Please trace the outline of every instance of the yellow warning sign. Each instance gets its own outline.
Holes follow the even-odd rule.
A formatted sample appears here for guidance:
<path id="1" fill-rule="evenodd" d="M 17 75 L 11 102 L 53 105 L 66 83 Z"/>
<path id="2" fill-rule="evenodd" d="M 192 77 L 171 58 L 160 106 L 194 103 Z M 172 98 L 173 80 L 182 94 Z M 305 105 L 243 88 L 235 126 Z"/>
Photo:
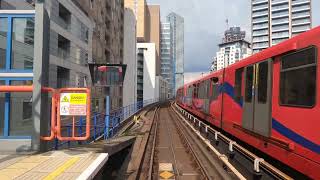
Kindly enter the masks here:
<path id="1" fill-rule="evenodd" d="M 83 105 L 87 104 L 86 103 L 87 98 L 87 94 L 85 93 L 72 93 L 70 96 L 70 104 Z"/>
<path id="2" fill-rule="evenodd" d="M 168 179 L 173 177 L 174 175 L 174 174 L 168 171 L 162 171 L 164 172 L 160 173 L 160 177 L 164 179 Z"/>
<path id="3" fill-rule="evenodd" d="M 67 102 L 68 103 L 69 102 L 69 98 L 66 96 L 64 96 L 61 101 L 61 102 L 65 102 L 63 103 Z"/>
<path id="4" fill-rule="evenodd" d="M 67 116 L 85 116 L 87 113 L 87 94 L 85 93 L 61 93 L 60 98 L 60 115 Z"/>

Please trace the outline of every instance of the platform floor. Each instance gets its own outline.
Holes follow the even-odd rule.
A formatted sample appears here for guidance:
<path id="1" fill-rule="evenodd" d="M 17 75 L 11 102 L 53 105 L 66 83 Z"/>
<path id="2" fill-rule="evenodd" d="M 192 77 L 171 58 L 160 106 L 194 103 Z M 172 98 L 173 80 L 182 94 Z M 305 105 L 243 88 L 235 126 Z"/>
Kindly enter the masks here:
<path id="1" fill-rule="evenodd" d="M 91 165 L 93 165 L 96 160 L 99 160 L 99 156 L 104 153 L 83 152 L 79 151 L 71 151 L 68 150 L 64 151 L 60 151 L 48 152 L 43 154 L 35 155 L 0 155 L 0 180 L 13 179 L 47 179 L 45 180 L 54 179 L 76 179 L 82 175 L 87 170 L 88 171 Z M 104 157 L 107 157 L 106 153 Z"/>

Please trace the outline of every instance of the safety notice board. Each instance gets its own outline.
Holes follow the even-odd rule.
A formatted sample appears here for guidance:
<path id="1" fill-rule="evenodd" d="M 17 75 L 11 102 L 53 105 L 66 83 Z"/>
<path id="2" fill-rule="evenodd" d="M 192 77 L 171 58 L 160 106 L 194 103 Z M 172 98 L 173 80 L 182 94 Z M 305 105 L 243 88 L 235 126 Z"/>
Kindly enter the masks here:
<path id="1" fill-rule="evenodd" d="M 86 116 L 87 106 L 87 94 L 85 93 L 61 93 L 60 98 L 60 115 L 67 116 Z"/>

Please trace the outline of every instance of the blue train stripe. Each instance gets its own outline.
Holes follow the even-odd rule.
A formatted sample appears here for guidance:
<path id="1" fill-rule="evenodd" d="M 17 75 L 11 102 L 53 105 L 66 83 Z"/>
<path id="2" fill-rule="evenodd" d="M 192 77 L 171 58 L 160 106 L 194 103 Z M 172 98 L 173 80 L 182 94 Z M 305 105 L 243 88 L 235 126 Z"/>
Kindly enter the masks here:
<path id="1" fill-rule="evenodd" d="M 316 144 L 309 140 L 298 134 L 286 127 L 278 121 L 276 119 L 272 119 L 272 128 L 279 133 L 284 136 L 293 141 L 310 150 L 317 153 L 318 154 L 320 154 L 320 145 Z M 243 102 L 241 101 L 239 102 L 235 100 L 234 89 L 234 88 L 231 84 L 227 83 L 225 83 L 221 86 L 221 90 L 220 93 L 223 92 L 230 96 L 240 107 L 243 107 Z"/>

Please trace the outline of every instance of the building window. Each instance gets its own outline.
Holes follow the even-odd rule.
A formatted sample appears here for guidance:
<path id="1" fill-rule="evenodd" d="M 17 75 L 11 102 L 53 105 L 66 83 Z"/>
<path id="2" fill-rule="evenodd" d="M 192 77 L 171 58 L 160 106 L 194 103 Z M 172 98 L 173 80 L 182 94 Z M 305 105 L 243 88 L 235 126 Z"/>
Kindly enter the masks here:
<path id="1" fill-rule="evenodd" d="M 280 89 L 280 104 L 284 106 L 312 107 L 316 104 L 316 77 L 317 73 L 316 60 L 317 55 L 315 47 L 311 47 L 297 52 L 281 57 L 281 66 Z"/>
<path id="2" fill-rule="evenodd" d="M 34 49 L 34 18 L 14 18 L 13 21 L 12 42 L 12 51 L 11 68 L 14 69 L 33 69 Z"/>
<path id="3" fill-rule="evenodd" d="M 70 47 L 71 45 L 70 40 L 67 39 L 60 35 L 58 35 L 58 57 L 59 57 L 66 60 L 70 57 Z"/>
<path id="4" fill-rule="evenodd" d="M 32 93 L 30 92 L 17 93 L 13 92 L 15 93 L 10 93 L 10 118 L 9 122 L 10 126 L 9 125 L 10 136 L 23 136 L 30 135 L 32 130 Z M 10 82 L 10 85 L 17 86 L 32 85 L 32 81 L 17 81 L 15 80 Z"/>
<path id="5" fill-rule="evenodd" d="M 8 22 L 7 18 L 0 18 L 0 69 L 5 69 L 6 67 L 6 51 L 7 37 L 8 25 L 7 21 Z"/>
<path id="6" fill-rule="evenodd" d="M 70 70 L 62 67 L 58 67 L 57 70 L 57 88 L 64 88 L 69 86 L 70 72 Z"/>
<path id="7" fill-rule="evenodd" d="M 66 8 L 60 3 L 59 4 L 59 17 L 65 22 L 63 23 L 70 24 L 71 22 L 71 15 L 70 11 Z"/>

